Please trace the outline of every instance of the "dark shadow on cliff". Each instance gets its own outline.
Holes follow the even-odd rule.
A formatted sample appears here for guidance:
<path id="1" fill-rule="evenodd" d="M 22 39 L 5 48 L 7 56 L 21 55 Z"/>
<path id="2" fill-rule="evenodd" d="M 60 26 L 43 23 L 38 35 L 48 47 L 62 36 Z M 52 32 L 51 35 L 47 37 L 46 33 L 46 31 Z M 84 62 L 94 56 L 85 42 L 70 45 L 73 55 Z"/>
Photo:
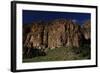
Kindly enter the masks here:
<path id="1" fill-rule="evenodd" d="M 35 48 L 24 48 L 23 55 L 23 59 L 26 58 L 31 58 L 41 56 L 45 56 L 46 55 L 46 51 L 45 53 L 44 50 L 39 49 Z"/>

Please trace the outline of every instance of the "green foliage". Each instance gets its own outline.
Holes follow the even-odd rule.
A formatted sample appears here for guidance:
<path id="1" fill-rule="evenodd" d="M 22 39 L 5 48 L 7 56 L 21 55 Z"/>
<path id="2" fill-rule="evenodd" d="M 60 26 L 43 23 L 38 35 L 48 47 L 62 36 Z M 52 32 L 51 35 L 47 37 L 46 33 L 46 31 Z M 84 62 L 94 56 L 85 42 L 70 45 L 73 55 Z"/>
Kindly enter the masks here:
<path id="1" fill-rule="evenodd" d="M 78 48 L 74 47 L 65 47 L 57 48 L 50 50 L 49 48 L 47 55 L 45 56 L 39 56 L 27 59 L 23 59 L 24 64 L 26 62 L 38 62 L 51 61 L 60 61 L 73 60 L 79 60 L 90 59 L 91 57 L 91 52 L 90 54 L 91 49 L 90 51 L 90 45 L 84 44 L 86 45 L 82 45 L 82 46 Z"/>

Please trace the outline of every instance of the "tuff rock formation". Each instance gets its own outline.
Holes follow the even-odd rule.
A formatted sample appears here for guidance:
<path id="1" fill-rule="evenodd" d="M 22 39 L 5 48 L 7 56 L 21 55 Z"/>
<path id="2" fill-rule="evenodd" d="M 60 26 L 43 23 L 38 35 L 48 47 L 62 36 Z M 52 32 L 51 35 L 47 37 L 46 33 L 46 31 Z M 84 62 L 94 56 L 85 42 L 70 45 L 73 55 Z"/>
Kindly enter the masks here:
<path id="1" fill-rule="evenodd" d="M 83 44 L 87 44 L 91 46 L 90 43 L 91 45 L 91 24 L 90 20 L 87 20 L 83 25 L 81 28 L 82 33 L 84 37 L 82 40 L 83 42 Z"/>
<path id="2" fill-rule="evenodd" d="M 30 49 L 40 49 L 40 52 L 45 52 L 47 48 L 54 49 L 54 48 L 63 47 L 63 46 L 66 47 L 80 47 L 80 45 L 82 42 L 83 41 L 90 39 L 90 35 L 91 31 L 90 33 L 91 28 L 90 21 L 85 22 L 85 23 L 82 27 L 79 25 L 73 22 L 71 21 L 73 20 L 60 19 L 56 19 L 56 20 L 46 23 L 41 21 L 37 22 L 33 22 L 32 24 L 24 24 L 23 27 L 23 50 L 26 51 L 25 53 L 27 52 L 28 55 L 32 50 Z M 25 49 L 26 48 L 28 49 Z"/>
<path id="3" fill-rule="evenodd" d="M 90 39 L 91 37 L 91 24 L 89 19 L 88 21 L 86 21 L 82 27 L 82 32 L 84 35 L 85 39 Z"/>

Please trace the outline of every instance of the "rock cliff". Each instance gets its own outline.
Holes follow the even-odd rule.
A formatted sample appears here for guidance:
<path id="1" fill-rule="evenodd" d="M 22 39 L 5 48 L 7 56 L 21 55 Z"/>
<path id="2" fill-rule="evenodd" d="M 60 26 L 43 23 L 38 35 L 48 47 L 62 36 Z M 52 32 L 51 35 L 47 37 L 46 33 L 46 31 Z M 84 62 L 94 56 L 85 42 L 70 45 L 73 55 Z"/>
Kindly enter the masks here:
<path id="1" fill-rule="evenodd" d="M 50 22 L 47 23 L 47 22 L 38 21 L 40 22 L 34 22 L 31 24 L 24 24 L 23 27 L 23 47 L 26 48 L 31 49 L 29 48 L 41 49 L 43 51 L 48 48 L 52 49 L 60 47 L 80 47 L 80 44 L 82 44 L 82 41 L 90 39 L 90 35 L 91 31 L 90 33 L 91 28 L 90 21 L 86 21 L 84 25 L 81 26 L 76 23 L 75 23 L 71 20 L 61 19 L 58 19 L 54 20 Z"/>

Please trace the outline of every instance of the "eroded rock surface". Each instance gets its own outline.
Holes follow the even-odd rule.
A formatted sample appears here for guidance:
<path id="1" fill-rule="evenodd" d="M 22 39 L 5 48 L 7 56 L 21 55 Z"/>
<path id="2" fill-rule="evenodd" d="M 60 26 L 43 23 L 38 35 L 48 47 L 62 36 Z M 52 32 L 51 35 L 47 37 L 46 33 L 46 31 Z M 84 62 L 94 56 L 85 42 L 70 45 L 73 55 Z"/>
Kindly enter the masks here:
<path id="1" fill-rule="evenodd" d="M 39 49 L 43 51 L 46 51 L 47 48 L 54 49 L 54 48 L 63 47 L 79 47 L 83 40 L 86 39 L 86 40 L 90 39 L 90 35 L 91 31 L 90 33 L 91 28 L 90 21 L 86 21 L 84 25 L 82 27 L 79 25 L 73 22 L 71 21 L 73 20 L 60 19 L 56 19 L 56 20 L 46 23 L 41 21 L 39 22 L 35 22 L 29 25 L 30 24 L 27 24 L 23 25 L 23 47 L 30 49 L 35 48 L 35 49 Z"/>

